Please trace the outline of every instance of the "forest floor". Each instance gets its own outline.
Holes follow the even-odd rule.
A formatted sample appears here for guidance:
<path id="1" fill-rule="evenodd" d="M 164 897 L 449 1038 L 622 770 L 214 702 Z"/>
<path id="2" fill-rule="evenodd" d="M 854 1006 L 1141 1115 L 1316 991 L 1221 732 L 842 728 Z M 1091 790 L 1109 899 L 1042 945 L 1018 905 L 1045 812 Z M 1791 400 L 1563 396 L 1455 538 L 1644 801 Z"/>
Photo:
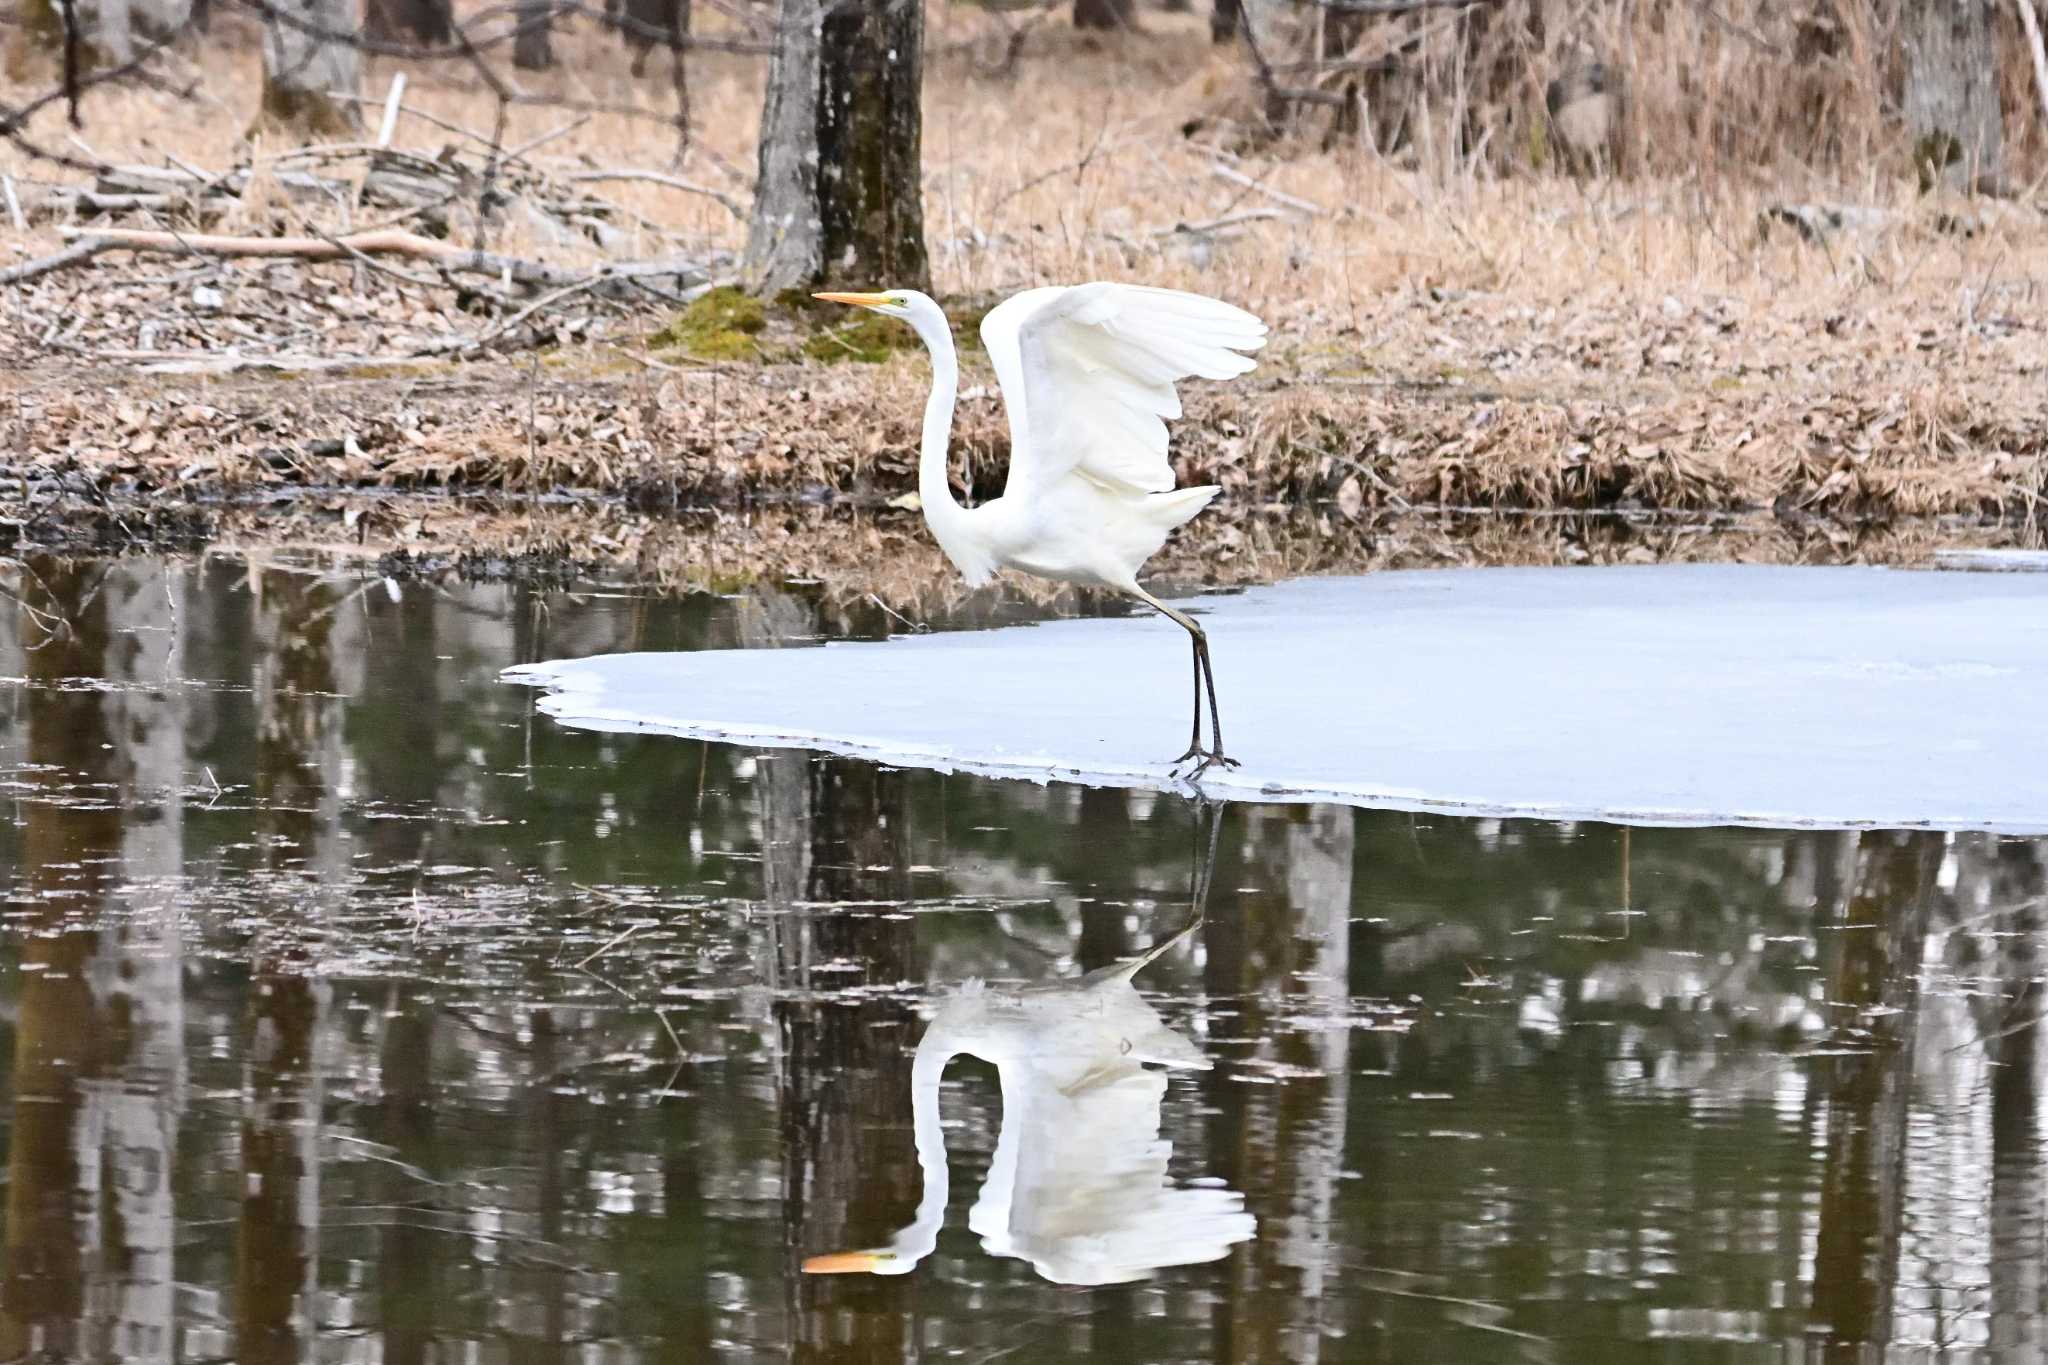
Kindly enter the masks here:
<path id="1" fill-rule="evenodd" d="M 937 7 L 926 86 L 927 223 L 936 292 L 965 324 L 1006 293 L 1041 283 L 1114 277 L 1194 289 L 1252 308 L 1275 330 L 1255 372 L 1228 385 L 1190 384 L 1173 454 L 1183 482 L 1221 482 L 1227 495 L 1157 562 L 1165 573 L 1217 582 L 1388 563 L 1711 557 L 1918 560 L 1939 544 L 2041 544 L 2048 517 L 2048 219 L 2028 200 L 1939 204 L 1877 174 L 1855 190 L 1810 181 L 1463 176 L 1353 147 L 1259 143 L 1232 132 L 1249 92 L 1241 54 L 1212 52 L 1197 19 L 1147 14 L 1147 32 L 1091 41 L 1055 23 L 1033 29 L 1010 70 L 988 74 L 1009 19 Z M 631 80 L 626 55 L 597 33 L 560 34 L 561 70 L 520 79 L 549 98 L 510 107 L 491 153 L 492 97 L 464 67 L 412 67 L 388 147 L 275 148 L 242 136 L 254 97 L 254 44 L 231 33 L 181 58 L 214 118 L 167 88 L 96 88 L 74 141 L 100 162 L 249 175 L 127 208 L 92 203 L 95 179 L 0 147 L 0 165 L 27 204 L 27 229 L 0 239 L 0 273 L 108 225 L 247 237 L 423 228 L 424 209 L 374 203 L 379 166 L 447 177 L 438 232 L 564 272 L 620 260 L 688 262 L 656 290 L 493 288 L 399 259 L 316 262 L 112 252 L 0 286 L 0 554 L 31 546 L 123 549 L 220 541 L 490 569 L 542 558 L 696 581 L 791 573 L 848 582 L 905 601 L 945 577 L 914 515 L 915 448 L 927 370 L 921 354 L 834 315 L 731 316 L 725 293 L 681 309 L 677 288 L 733 278 L 760 99 L 759 57 L 692 53 L 693 145 L 676 163 L 665 72 Z M 953 465 L 975 495 L 999 489 L 1008 436 L 992 375 L 970 343 Z M 1781 206 L 1849 203 L 1872 211 L 1866 224 L 1813 235 L 1775 216 Z M 397 67 L 386 62 L 365 75 L 370 126 Z M 338 175 L 351 194 L 296 193 L 309 172 Z M 62 143 L 59 109 L 32 131 Z"/>

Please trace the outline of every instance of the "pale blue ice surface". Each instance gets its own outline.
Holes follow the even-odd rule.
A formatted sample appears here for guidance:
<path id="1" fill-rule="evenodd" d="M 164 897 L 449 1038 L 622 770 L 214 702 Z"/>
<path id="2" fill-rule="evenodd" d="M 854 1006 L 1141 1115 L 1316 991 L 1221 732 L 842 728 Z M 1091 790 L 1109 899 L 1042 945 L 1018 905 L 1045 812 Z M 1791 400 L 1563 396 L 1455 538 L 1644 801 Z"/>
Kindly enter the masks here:
<path id="1" fill-rule="evenodd" d="M 2048 575 L 1680 564 L 1648 567 L 1436 570 L 1301 580 L 1178 604 L 1197 613 L 1212 641 L 1228 751 L 1243 767 L 1209 772 L 1200 785 L 1210 796 L 1258 801 L 1331 801 L 1414 810 L 1655 823 L 1918 827 L 2048 832 Z M 540 708 L 566 725 L 825 750 L 899 765 L 1182 791 L 1166 762 L 1186 745 L 1191 689 L 1187 638 L 1172 622 L 1146 615 L 794 649 L 612 655 L 511 668 L 505 678 L 548 688 Z"/>

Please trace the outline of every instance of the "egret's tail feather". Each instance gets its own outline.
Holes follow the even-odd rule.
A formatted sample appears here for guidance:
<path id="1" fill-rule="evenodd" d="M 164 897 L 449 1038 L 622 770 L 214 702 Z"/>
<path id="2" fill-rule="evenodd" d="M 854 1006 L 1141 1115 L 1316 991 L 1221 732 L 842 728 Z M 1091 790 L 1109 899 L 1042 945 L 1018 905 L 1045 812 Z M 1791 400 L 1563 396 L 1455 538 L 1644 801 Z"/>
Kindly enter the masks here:
<path id="1" fill-rule="evenodd" d="M 1171 530 L 1185 524 L 1201 512 L 1222 490 L 1219 485 L 1206 485 L 1179 489 L 1169 492 L 1145 495 L 1141 505 L 1164 529 Z"/>

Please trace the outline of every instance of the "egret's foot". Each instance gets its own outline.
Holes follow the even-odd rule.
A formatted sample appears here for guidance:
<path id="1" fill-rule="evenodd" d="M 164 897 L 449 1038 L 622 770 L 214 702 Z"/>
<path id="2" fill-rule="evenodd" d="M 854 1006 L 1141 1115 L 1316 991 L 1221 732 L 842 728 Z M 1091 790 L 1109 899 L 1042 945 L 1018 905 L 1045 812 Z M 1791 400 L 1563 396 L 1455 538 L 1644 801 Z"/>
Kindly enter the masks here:
<path id="1" fill-rule="evenodd" d="M 1171 765 L 1176 771 L 1181 764 L 1193 761 L 1194 766 L 1180 776 L 1190 782 L 1196 781 L 1211 768 L 1220 766 L 1226 769 L 1234 769 L 1241 766 L 1238 760 L 1232 759 L 1221 752 L 1192 747 Z"/>

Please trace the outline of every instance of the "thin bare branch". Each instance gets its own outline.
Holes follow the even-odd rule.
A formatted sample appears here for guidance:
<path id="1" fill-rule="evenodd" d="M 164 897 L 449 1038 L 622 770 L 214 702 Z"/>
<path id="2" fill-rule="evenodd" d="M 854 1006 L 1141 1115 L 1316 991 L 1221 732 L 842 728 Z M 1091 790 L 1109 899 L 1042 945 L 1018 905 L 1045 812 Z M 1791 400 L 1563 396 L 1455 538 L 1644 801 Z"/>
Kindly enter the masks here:
<path id="1" fill-rule="evenodd" d="M 683 192 L 700 195 L 714 200 L 742 222 L 748 218 L 747 209 L 734 198 L 720 191 L 664 173 L 637 169 L 620 169 L 572 173 L 558 178 L 570 183 L 641 182 L 656 184 Z"/>

